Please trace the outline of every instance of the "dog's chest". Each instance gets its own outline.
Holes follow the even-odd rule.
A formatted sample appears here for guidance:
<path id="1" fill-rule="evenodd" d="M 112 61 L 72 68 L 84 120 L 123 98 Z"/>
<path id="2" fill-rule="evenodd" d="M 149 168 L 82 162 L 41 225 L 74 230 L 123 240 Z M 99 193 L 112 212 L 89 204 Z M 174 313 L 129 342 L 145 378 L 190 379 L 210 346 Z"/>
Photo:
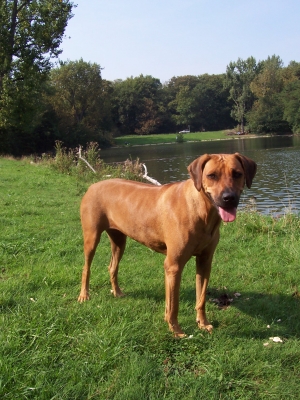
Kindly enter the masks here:
<path id="1" fill-rule="evenodd" d="M 198 233 L 195 237 L 193 241 L 194 243 L 194 249 L 193 254 L 196 255 L 201 254 L 207 247 L 216 246 L 219 240 L 219 228 L 217 227 L 216 229 L 212 229 L 208 231 L 206 230 L 199 232 Z"/>

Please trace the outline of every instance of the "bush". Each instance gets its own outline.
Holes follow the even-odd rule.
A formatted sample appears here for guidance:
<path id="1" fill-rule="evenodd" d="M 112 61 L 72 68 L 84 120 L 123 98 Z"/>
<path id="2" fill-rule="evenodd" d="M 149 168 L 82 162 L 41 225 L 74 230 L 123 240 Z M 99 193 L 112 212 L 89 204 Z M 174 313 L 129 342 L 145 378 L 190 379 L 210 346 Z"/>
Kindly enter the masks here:
<path id="1" fill-rule="evenodd" d="M 100 157 L 100 149 L 98 143 L 94 142 L 87 143 L 86 150 L 81 147 L 73 149 L 66 148 L 61 141 L 57 141 L 55 147 L 56 154 L 54 158 L 47 156 L 42 157 L 42 161 L 50 163 L 51 167 L 62 173 L 75 175 L 80 179 L 95 181 L 110 178 L 121 178 L 142 181 L 142 165 L 137 158 L 135 161 L 127 159 L 124 163 L 120 163 L 112 165 L 105 164 L 103 160 Z"/>
<path id="2" fill-rule="evenodd" d="M 176 137 L 176 142 L 181 143 L 183 143 L 184 142 L 183 135 L 182 133 L 178 133 Z"/>

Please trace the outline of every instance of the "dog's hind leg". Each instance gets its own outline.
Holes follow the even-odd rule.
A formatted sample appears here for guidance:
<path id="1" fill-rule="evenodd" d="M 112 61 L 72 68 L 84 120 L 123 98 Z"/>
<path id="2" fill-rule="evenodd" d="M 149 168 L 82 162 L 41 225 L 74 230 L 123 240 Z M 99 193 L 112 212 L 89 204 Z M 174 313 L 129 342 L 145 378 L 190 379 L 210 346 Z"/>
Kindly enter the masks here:
<path id="1" fill-rule="evenodd" d="M 95 252 L 100 240 L 101 234 L 97 229 L 84 227 L 83 223 L 84 230 L 83 228 L 84 238 L 84 249 L 85 263 L 83 268 L 81 290 L 78 299 L 79 303 L 89 299 L 89 290 L 90 270 L 92 262 Z"/>
<path id="2" fill-rule="evenodd" d="M 117 230 L 109 229 L 107 233 L 110 239 L 111 245 L 111 252 L 112 254 L 110 264 L 108 268 L 110 275 L 110 280 L 114 297 L 119 297 L 124 296 L 118 284 L 118 273 L 119 263 L 124 253 L 125 248 L 126 244 L 126 240 L 127 236 L 121 232 Z"/>

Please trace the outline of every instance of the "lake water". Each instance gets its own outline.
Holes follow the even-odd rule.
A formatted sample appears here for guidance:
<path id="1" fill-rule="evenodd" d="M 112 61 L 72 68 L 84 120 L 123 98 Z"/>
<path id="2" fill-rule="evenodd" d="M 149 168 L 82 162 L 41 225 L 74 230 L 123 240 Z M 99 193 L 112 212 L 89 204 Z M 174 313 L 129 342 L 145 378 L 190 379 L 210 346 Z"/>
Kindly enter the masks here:
<path id="1" fill-rule="evenodd" d="M 224 140 L 180 143 L 161 145 L 137 146 L 107 149 L 101 151 L 101 157 L 106 163 L 122 162 L 129 158 L 134 159 L 139 158 L 140 162 L 145 163 L 148 170 L 148 175 L 162 183 L 166 183 L 188 179 L 187 167 L 191 161 L 205 153 L 231 153 L 238 152 L 252 158 L 258 164 L 258 170 L 251 189 L 245 189 L 240 203 L 241 207 L 253 207 L 263 214 L 280 215 L 287 212 L 300 213 L 300 179 L 299 175 L 300 159 L 300 136 L 273 136 L 271 137 L 260 137 L 251 139 L 245 138 L 237 138 L 229 140 Z"/>

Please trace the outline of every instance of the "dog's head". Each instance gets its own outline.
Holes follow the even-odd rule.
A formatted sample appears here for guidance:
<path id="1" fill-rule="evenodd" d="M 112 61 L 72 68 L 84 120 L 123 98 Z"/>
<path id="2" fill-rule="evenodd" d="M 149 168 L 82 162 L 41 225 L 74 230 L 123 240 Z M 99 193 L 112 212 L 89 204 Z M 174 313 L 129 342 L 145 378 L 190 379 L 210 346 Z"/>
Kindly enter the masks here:
<path id="1" fill-rule="evenodd" d="M 231 222 L 235 220 L 238 203 L 245 184 L 250 188 L 254 177 L 256 173 L 257 166 L 254 161 L 238 153 L 233 154 L 206 154 L 196 159 L 187 167 L 196 189 L 200 192 L 202 189 L 218 210 L 223 221 L 227 222 Z"/>

